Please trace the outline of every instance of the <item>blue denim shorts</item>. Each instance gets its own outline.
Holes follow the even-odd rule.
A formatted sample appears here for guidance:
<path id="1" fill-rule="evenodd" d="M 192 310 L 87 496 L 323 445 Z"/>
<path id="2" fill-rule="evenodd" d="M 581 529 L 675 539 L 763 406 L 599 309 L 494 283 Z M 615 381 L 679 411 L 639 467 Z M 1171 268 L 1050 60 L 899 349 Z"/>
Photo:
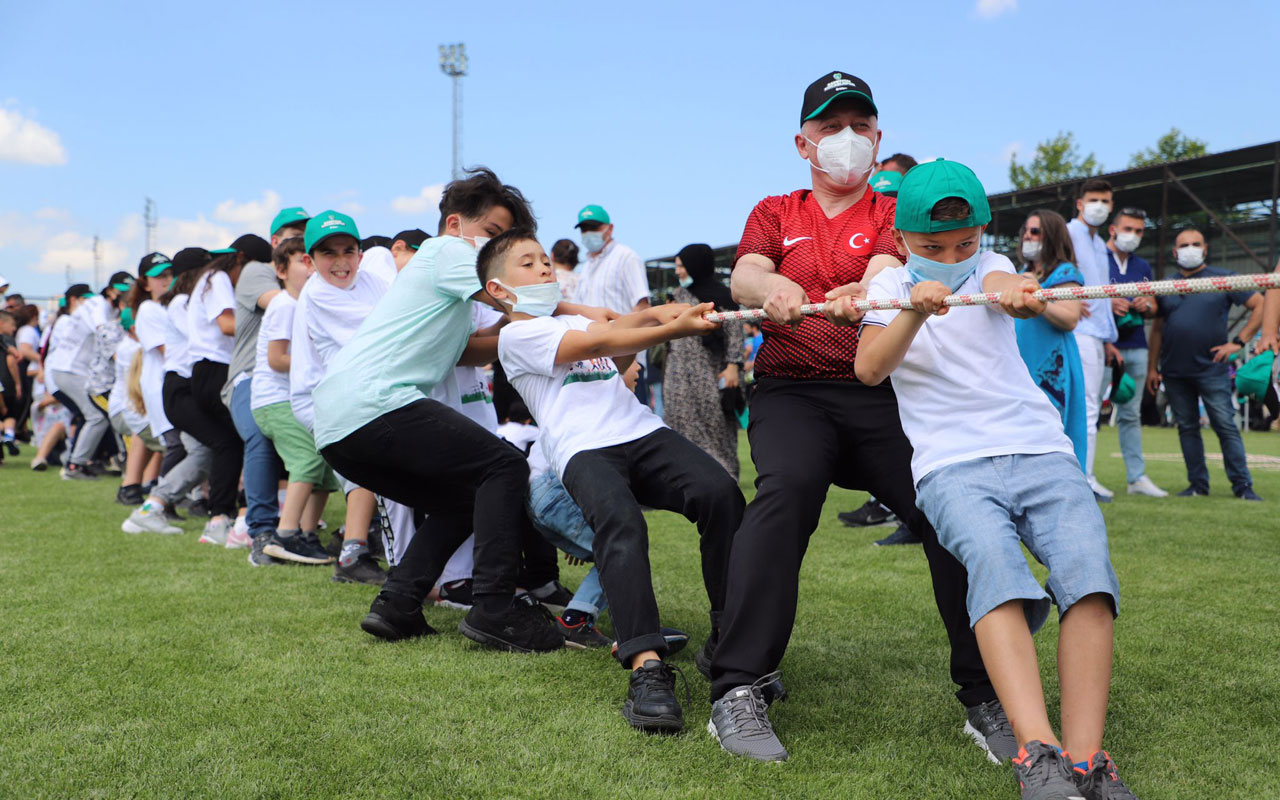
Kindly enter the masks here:
<path id="1" fill-rule="evenodd" d="M 971 626 L 995 608 L 1012 600 L 1023 600 L 1029 626 L 1034 634 L 1047 619 L 1051 599 L 1063 614 L 1086 595 L 1101 593 L 1110 596 L 1114 613 L 1119 611 L 1119 585 L 1110 560 L 1105 523 L 1075 456 L 1062 453 L 985 457 L 946 466 L 926 475 L 917 485 L 917 504 L 936 529 L 940 544 L 962 563 L 968 572 L 967 608 Z M 1019 545 L 1024 545 L 1049 571 L 1047 593 L 1036 580 Z"/>
<path id="2" fill-rule="evenodd" d="M 528 513 L 535 527 L 554 546 L 570 555 L 585 561 L 594 561 L 593 546 L 595 535 L 578 506 L 571 498 L 560 480 L 553 471 L 547 470 L 531 479 L 528 501 Z"/>

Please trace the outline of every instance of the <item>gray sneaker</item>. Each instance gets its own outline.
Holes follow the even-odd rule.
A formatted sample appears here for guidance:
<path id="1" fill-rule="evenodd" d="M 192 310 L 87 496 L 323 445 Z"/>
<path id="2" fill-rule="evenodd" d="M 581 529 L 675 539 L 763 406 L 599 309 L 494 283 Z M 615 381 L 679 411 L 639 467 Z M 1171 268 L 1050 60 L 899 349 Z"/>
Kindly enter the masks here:
<path id="1" fill-rule="evenodd" d="M 1075 772 L 1076 782 L 1086 800 L 1138 800 L 1137 796 L 1129 789 L 1119 777 L 1114 763 L 1106 751 L 1098 751 L 1093 757 L 1088 771 L 1083 773 L 1077 768 Z"/>
<path id="2" fill-rule="evenodd" d="M 781 673 L 775 672 L 761 678 L 751 685 L 735 687 L 714 703 L 707 730 L 727 752 L 764 762 L 782 762 L 788 759 L 788 753 L 776 735 L 767 713 L 767 705 L 760 688 L 778 679 Z"/>
<path id="3" fill-rule="evenodd" d="M 1014 774 L 1020 788 L 1022 800 L 1086 800 L 1082 792 L 1076 785 L 1073 766 L 1058 748 L 1036 741 L 1030 741 L 1012 761 Z"/>
<path id="4" fill-rule="evenodd" d="M 963 729 L 987 755 L 988 759 L 993 763 L 998 764 L 1009 761 L 1018 755 L 1018 745 L 1007 716 L 999 700 L 997 699 L 967 709 L 967 719 Z"/>
<path id="5" fill-rule="evenodd" d="M 222 517 L 217 519 L 212 519 L 207 523 L 199 540 L 200 543 L 211 544 L 224 547 L 234 526 L 234 521 L 228 517 Z"/>
<path id="6" fill-rule="evenodd" d="M 145 504 L 141 507 L 134 510 L 121 526 L 123 532 L 133 534 L 149 533 L 162 534 L 182 534 L 183 530 L 167 522 L 161 509 Z"/>

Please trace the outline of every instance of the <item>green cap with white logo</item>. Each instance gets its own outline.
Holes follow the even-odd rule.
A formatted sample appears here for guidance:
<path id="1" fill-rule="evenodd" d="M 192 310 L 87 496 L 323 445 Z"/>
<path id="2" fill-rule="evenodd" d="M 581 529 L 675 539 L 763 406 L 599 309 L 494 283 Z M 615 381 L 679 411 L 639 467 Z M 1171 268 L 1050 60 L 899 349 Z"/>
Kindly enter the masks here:
<path id="1" fill-rule="evenodd" d="M 937 233 L 986 224 L 991 221 L 992 216 L 984 188 L 972 170 L 958 162 L 939 160 L 916 165 L 902 178 L 898 190 L 894 228 L 904 231 L 922 233 Z M 940 221 L 932 219 L 932 210 L 939 201 L 952 197 L 967 201 L 971 213 L 962 219 Z"/>
<path id="2" fill-rule="evenodd" d="M 361 237 L 354 221 L 350 216 L 334 210 L 329 210 L 309 219 L 306 224 L 304 242 L 306 252 L 310 254 L 319 243 L 334 235 L 342 234 L 350 236 L 359 241 Z"/>
<path id="3" fill-rule="evenodd" d="M 575 227 L 579 229 L 584 222 L 597 222 L 603 224 L 609 224 L 611 221 L 607 212 L 602 206 L 592 204 L 584 207 L 578 214 L 578 221 Z"/>
<path id="4" fill-rule="evenodd" d="M 873 174 L 868 182 L 872 190 L 884 194 L 896 193 L 899 189 L 902 178 L 902 174 L 894 170 L 880 170 Z"/>
<path id="5" fill-rule="evenodd" d="M 269 236 L 274 236 L 280 228 L 288 225 L 308 222 L 309 216 L 303 208 L 299 207 L 290 207 L 280 211 L 272 221 L 270 228 Z"/>

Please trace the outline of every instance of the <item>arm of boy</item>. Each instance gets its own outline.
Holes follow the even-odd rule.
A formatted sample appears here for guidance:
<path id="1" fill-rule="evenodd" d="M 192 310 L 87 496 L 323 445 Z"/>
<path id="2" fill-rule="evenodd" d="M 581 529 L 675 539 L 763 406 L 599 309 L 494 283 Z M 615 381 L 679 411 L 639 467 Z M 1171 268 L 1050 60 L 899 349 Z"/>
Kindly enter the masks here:
<path id="1" fill-rule="evenodd" d="M 458 361 L 458 366 L 484 366 L 498 359 L 498 348 L 499 336 L 495 334 L 488 334 L 484 331 L 478 331 L 470 336 L 462 354 Z"/>
<path id="2" fill-rule="evenodd" d="M 555 363 L 561 364 L 590 359 L 632 355 L 661 343 L 691 335 L 703 335 L 719 328 L 721 324 L 707 320 L 702 316 L 714 309 L 713 303 L 703 303 L 688 308 L 672 321 L 660 325 L 640 328 L 619 327 L 613 322 L 592 324 L 584 331 L 568 331 L 561 340 L 556 354 Z M 650 313 L 646 311 L 636 313 Z"/>
<path id="3" fill-rule="evenodd" d="M 999 307 L 1010 316 L 1023 319 L 1034 317 L 1043 313 L 1047 305 L 1045 301 L 1035 298 L 1033 293 L 1041 288 L 1039 283 L 1030 277 L 999 271 L 992 271 L 983 278 L 982 287 L 984 292 L 1000 294 Z"/>
<path id="4" fill-rule="evenodd" d="M 230 309 L 225 309 L 217 316 L 216 321 L 218 328 L 223 335 L 232 336 L 235 332 L 235 321 L 234 310 Z"/>
<path id="5" fill-rule="evenodd" d="M 923 325 L 929 315 L 945 315 L 950 309 L 941 302 L 952 293 L 944 284 L 934 281 L 924 281 L 912 287 L 909 298 L 914 310 L 899 311 L 888 326 L 864 325 L 860 331 L 855 373 L 859 380 L 868 385 L 877 385 L 884 381 L 901 363 L 915 336 Z"/>
<path id="6" fill-rule="evenodd" d="M 291 363 L 290 352 L 290 340 L 286 339 L 269 340 L 267 351 L 268 364 L 272 370 L 282 373 L 289 373 Z"/>

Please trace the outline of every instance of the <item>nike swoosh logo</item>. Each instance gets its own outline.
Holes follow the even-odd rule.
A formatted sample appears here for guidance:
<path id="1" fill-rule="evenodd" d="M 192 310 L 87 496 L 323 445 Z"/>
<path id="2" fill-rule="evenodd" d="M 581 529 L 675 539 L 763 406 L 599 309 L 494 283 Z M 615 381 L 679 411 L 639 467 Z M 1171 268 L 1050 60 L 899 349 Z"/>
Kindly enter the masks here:
<path id="1" fill-rule="evenodd" d="M 784 247 L 789 247 L 794 244 L 805 240 L 812 239 L 812 237 L 807 236 L 805 237 L 799 237 L 792 239 L 788 238 L 784 238 L 783 243 Z"/>

